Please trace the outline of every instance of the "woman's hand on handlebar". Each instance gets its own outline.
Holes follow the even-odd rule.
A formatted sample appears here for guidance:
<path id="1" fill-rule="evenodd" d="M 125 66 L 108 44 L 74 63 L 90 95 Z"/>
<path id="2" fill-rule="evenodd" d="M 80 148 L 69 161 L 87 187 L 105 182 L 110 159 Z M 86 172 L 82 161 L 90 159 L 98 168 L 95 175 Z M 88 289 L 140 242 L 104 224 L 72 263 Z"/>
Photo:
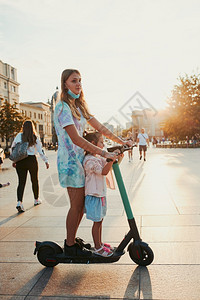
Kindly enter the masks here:
<path id="1" fill-rule="evenodd" d="M 124 141 L 124 145 L 129 146 L 127 147 L 132 147 L 133 145 L 133 141 L 131 140 L 127 140 L 129 141 Z"/>
<path id="2" fill-rule="evenodd" d="M 114 161 L 117 159 L 118 155 L 118 151 L 116 152 L 109 152 L 105 151 L 104 157 L 108 159 L 110 159 Z"/>

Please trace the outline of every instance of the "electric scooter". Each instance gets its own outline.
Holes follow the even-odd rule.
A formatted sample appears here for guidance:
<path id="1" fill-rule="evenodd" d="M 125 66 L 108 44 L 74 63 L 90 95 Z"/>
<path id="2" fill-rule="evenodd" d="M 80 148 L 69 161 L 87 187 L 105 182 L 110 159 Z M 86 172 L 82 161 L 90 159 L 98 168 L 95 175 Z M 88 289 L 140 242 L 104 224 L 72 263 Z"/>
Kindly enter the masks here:
<path id="1" fill-rule="evenodd" d="M 123 203 L 125 211 L 127 216 L 130 229 L 121 242 L 118 247 L 114 248 L 113 255 L 109 257 L 103 257 L 98 255 L 93 252 L 91 247 L 91 256 L 81 257 L 77 256 L 71 257 L 65 255 L 64 251 L 57 243 L 50 241 L 46 241 L 42 242 L 36 241 L 34 254 L 37 254 L 38 259 L 41 264 L 47 267 L 53 267 L 60 263 L 87 263 L 85 264 L 94 263 L 112 263 L 118 261 L 125 252 L 124 250 L 128 244 L 128 250 L 130 258 L 137 264 L 140 266 L 146 266 L 151 264 L 154 258 L 154 255 L 152 250 L 147 243 L 143 242 L 140 237 L 134 217 L 131 208 L 124 184 L 121 174 L 118 162 L 117 161 L 113 163 L 113 169 L 117 183 Z M 107 148 L 108 152 L 112 152 L 119 149 L 122 154 L 125 151 L 132 149 L 126 146 L 114 146 L 116 147 Z M 78 239 L 82 242 L 84 240 Z"/>

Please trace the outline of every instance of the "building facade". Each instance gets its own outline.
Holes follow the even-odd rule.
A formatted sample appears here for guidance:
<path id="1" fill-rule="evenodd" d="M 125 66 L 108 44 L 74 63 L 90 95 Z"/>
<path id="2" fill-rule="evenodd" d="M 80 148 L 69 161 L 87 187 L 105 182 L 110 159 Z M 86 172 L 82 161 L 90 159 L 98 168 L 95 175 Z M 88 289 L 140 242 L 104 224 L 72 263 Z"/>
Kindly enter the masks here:
<path id="1" fill-rule="evenodd" d="M 131 125 L 134 138 L 136 138 L 141 128 L 145 128 L 145 129 L 149 136 L 150 137 L 156 136 L 157 137 L 162 137 L 163 135 L 162 125 L 164 121 L 166 118 L 167 113 L 165 110 L 161 110 L 156 113 L 157 114 L 152 113 L 152 111 L 148 109 L 145 109 L 141 110 L 136 110 L 132 111 L 132 116 L 131 114 L 132 119 L 132 123 Z"/>
<path id="2" fill-rule="evenodd" d="M 37 132 L 40 136 L 41 142 L 44 144 L 42 145 L 47 144 L 52 142 L 52 133 L 51 114 L 50 105 L 46 103 L 40 102 L 20 102 L 20 111 L 22 115 L 32 120 L 33 121 Z"/>
<path id="3" fill-rule="evenodd" d="M 20 84 L 17 81 L 17 69 L 13 67 L 8 64 L 3 62 L 0 59 L 0 105 L 7 100 L 12 106 L 15 102 L 16 104 L 16 106 L 19 107 L 19 97 L 18 88 Z"/>

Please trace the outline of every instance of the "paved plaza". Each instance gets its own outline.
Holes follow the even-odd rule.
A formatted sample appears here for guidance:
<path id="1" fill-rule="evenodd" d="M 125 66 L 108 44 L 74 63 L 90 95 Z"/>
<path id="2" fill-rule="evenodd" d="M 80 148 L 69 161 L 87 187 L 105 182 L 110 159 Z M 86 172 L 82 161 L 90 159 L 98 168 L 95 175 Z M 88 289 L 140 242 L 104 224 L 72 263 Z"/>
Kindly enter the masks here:
<path id="1" fill-rule="evenodd" d="M 17 176 L 14 168 L 12 168 L 10 160 L 6 159 L 0 171 L 0 183 L 5 183 L 9 181 L 12 185 L 0 189 L 0 299 L 4 300 L 13 299 L 19 300 L 48 299 L 115 299 L 200 300 L 200 162 L 200 149 L 163 149 L 149 148 L 146 162 L 139 160 L 138 148 L 134 148 L 134 160 L 129 163 L 127 152 L 120 167 L 135 218 L 142 238 L 153 249 L 155 258 L 152 264 L 147 267 L 138 267 L 130 258 L 127 251 L 117 263 L 109 264 L 96 264 L 86 265 L 60 264 L 53 268 L 47 268 L 41 265 L 33 254 L 35 241 L 51 240 L 58 242 L 62 247 L 65 236 L 65 217 L 69 207 L 69 203 L 66 191 L 59 186 L 56 165 L 56 151 L 47 151 L 51 168 L 46 170 L 44 162 L 39 158 L 40 197 L 43 201 L 42 205 L 34 207 L 30 179 L 28 175 L 24 196 L 24 206 L 26 211 L 19 215 L 16 210 L 16 198 Z M 116 190 L 108 190 L 108 210 L 103 225 L 103 240 L 117 246 L 129 229 L 119 192 L 117 187 Z M 92 223 L 84 217 L 77 234 L 87 241 L 92 243 L 91 227 Z"/>

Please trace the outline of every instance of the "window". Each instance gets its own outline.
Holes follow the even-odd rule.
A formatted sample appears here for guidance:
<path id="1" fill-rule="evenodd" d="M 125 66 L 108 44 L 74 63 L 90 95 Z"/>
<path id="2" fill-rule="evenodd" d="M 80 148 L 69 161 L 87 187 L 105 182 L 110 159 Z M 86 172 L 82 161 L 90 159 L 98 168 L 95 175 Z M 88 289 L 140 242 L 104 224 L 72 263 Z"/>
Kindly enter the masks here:
<path id="1" fill-rule="evenodd" d="M 40 119 L 40 114 L 38 112 L 38 119 Z"/>
<path id="2" fill-rule="evenodd" d="M 29 113 L 30 119 L 32 117 L 32 113 L 30 111 Z"/>
<path id="3" fill-rule="evenodd" d="M 41 121 L 43 119 L 43 115 L 41 113 Z"/>
<path id="4" fill-rule="evenodd" d="M 7 82 L 4 82 L 4 88 L 7 89 Z"/>
<path id="5" fill-rule="evenodd" d="M 36 113 L 34 111 L 34 117 L 36 120 Z"/>
<path id="6" fill-rule="evenodd" d="M 11 78 L 14 79 L 15 79 L 15 75 L 14 68 L 11 68 Z"/>
<path id="7" fill-rule="evenodd" d="M 43 125 L 39 125 L 39 132 L 43 132 Z"/>
<path id="8" fill-rule="evenodd" d="M 16 92 L 16 87 L 15 86 L 11 86 L 11 90 L 12 92 Z"/>

